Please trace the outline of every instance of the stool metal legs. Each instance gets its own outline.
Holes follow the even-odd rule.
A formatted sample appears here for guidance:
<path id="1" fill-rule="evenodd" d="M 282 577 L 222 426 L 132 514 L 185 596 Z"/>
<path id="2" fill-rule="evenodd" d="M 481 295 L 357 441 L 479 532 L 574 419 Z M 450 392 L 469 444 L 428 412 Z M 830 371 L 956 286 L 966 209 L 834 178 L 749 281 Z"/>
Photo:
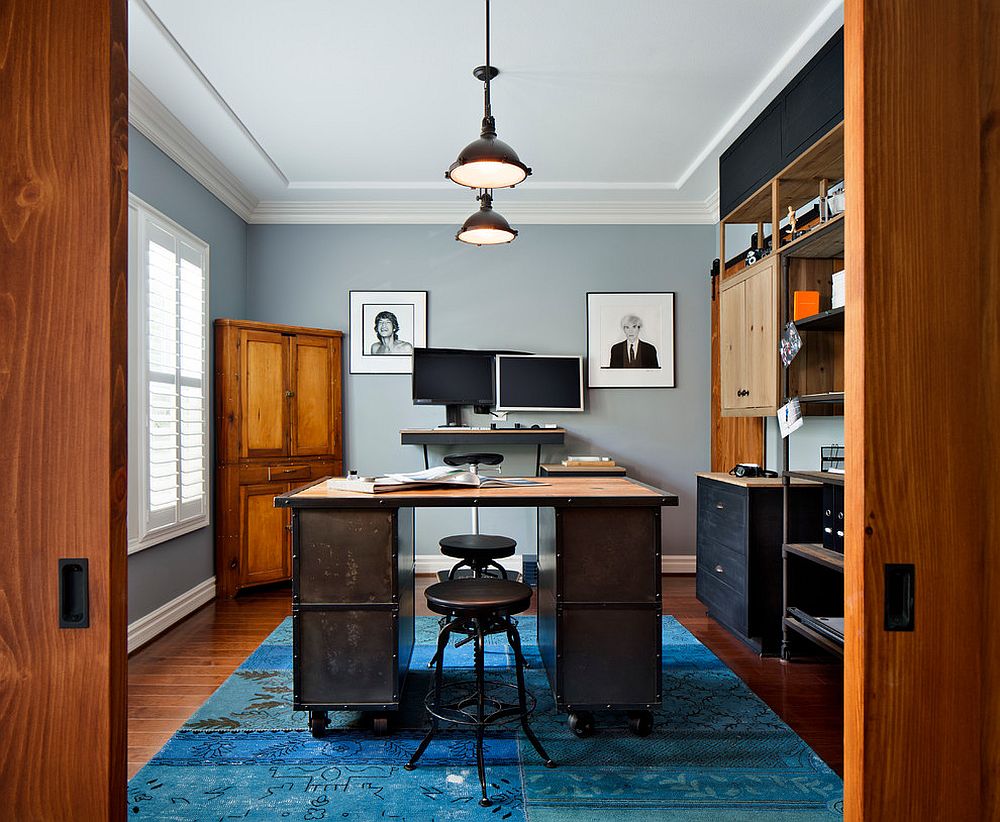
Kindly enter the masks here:
<path id="1" fill-rule="evenodd" d="M 500 714 L 513 715 L 513 707 L 486 716 L 485 660 L 485 637 L 488 629 L 493 633 L 505 632 L 514 654 L 517 686 L 518 706 L 517 712 L 525 734 L 547 767 L 555 767 L 555 763 L 550 759 L 528 723 L 528 711 L 524 675 L 524 660 L 518 631 L 507 617 L 502 617 L 499 625 L 495 616 L 491 615 L 485 628 L 481 618 L 457 619 L 446 623 L 440 630 L 434 659 L 435 667 L 433 690 L 433 710 L 429 711 L 431 715 L 431 727 L 404 768 L 409 771 L 415 768 L 417 762 L 438 730 L 442 704 L 444 654 L 452 632 L 459 628 L 470 633 L 469 639 L 475 640 L 474 660 L 476 684 L 476 694 L 463 700 L 459 705 L 471 705 L 474 699 L 476 706 L 476 747 L 477 769 L 482 792 L 481 806 L 488 807 L 492 804 L 487 794 L 483 751 L 485 726 Z"/>

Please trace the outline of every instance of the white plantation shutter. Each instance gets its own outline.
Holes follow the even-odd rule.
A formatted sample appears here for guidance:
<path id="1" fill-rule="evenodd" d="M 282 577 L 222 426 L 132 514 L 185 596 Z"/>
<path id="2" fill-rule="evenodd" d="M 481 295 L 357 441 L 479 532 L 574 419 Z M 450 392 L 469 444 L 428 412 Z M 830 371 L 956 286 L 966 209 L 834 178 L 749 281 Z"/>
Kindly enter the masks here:
<path id="1" fill-rule="evenodd" d="M 129 550 L 133 552 L 208 524 L 208 460 L 208 245 L 134 197 L 130 196 L 130 311 Z"/>

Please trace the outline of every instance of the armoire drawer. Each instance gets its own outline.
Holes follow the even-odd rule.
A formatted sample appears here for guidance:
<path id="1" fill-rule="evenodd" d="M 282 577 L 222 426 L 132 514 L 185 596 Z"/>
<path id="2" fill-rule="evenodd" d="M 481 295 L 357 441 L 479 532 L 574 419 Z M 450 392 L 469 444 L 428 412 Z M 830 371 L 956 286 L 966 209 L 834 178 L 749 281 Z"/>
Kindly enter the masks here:
<path id="1" fill-rule="evenodd" d="M 303 483 L 326 476 L 338 476 L 341 472 L 341 461 L 321 460 L 323 461 L 303 461 L 244 463 L 239 466 L 239 484 L 269 482 L 299 482 Z"/>

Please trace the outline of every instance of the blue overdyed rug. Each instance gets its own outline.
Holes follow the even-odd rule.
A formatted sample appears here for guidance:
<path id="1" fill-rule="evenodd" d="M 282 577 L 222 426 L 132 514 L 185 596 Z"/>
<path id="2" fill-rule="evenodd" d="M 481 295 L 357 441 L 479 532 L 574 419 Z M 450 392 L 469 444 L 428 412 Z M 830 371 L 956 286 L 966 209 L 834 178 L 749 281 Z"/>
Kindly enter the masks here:
<path id="1" fill-rule="evenodd" d="M 671 617 L 663 617 L 663 700 L 652 735 L 640 739 L 628 732 L 623 713 L 596 714 L 597 734 L 584 740 L 574 736 L 554 706 L 535 643 L 535 618 L 520 618 L 520 630 L 529 664 L 528 685 L 539 701 L 531 724 L 559 768 L 549 771 L 515 728 L 489 734 L 485 750 L 492 808 L 480 808 L 473 736 L 466 730 L 444 731 L 432 742 L 414 772 L 402 768 L 424 734 L 423 698 L 428 688 L 437 620 L 421 616 L 403 706 L 389 736 L 374 737 L 359 713 L 331 713 L 331 731 L 321 740 L 310 736 L 306 713 L 292 711 L 291 619 L 286 619 L 128 784 L 129 818 L 153 820 L 396 820 L 431 822 L 471 819 L 552 822 L 677 820 L 681 822 L 702 822 L 838 820 L 842 817 L 842 781 L 762 702 L 725 665 Z M 486 665 L 513 670 L 510 652 L 499 637 L 490 637 Z M 449 668 L 472 667 L 472 644 L 447 652 Z"/>

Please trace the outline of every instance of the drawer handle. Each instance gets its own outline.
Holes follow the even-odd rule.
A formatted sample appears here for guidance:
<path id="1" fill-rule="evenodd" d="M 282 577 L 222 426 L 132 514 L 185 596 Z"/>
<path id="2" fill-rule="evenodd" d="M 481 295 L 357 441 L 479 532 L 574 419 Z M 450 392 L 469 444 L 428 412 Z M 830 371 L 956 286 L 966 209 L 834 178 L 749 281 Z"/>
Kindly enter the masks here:
<path id="1" fill-rule="evenodd" d="M 305 467 L 294 467 L 290 468 L 282 469 L 276 473 L 286 474 L 299 472 L 308 469 Z"/>
<path id="2" fill-rule="evenodd" d="M 715 507 L 720 510 L 724 510 L 725 506 L 722 502 L 717 502 Z"/>
<path id="3" fill-rule="evenodd" d="M 720 574 L 724 574 L 724 570 L 723 567 L 719 564 L 718 563 L 715 567 L 715 571 Z"/>

